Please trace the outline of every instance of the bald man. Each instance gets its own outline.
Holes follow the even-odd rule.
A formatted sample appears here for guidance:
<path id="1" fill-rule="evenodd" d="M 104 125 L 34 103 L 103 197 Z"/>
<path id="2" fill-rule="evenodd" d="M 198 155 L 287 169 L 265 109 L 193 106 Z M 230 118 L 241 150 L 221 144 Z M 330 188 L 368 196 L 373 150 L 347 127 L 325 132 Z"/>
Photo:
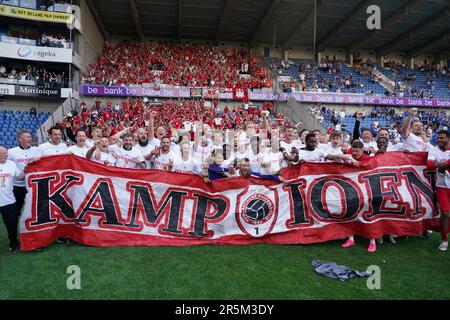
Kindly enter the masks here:
<path id="1" fill-rule="evenodd" d="M 17 208 L 16 201 L 13 191 L 13 180 L 24 180 L 25 176 L 19 169 L 14 162 L 8 159 L 8 150 L 4 147 L 0 147 L 0 212 L 1 214 L 8 233 L 10 251 L 14 253 L 20 250 L 17 231 L 20 212 Z"/>

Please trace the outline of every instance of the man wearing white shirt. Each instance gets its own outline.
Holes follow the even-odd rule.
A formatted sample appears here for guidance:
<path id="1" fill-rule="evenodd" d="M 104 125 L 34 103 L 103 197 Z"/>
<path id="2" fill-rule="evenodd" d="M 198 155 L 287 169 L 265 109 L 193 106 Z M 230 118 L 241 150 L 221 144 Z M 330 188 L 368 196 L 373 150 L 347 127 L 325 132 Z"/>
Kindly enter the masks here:
<path id="1" fill-rule="evenodd" d="M 32 137 L 29 131 L 23 130 L 18 133 L 17 138 L 20 146 L 13 148 L 8 151 L 8 159 L 15 163 L 19 170 L 23 173 L 27 165 L 32 162 L 38 161 L 40 157 L 40 153 L 37 147 L 32 147 Z M 13 182 L 14 187 L 13 191 L 16 201 L 16 205 L 19 212 L 20 213 L 22 209 L 27 192 L 25 181 L 23 180 L 14 179 Z"/>
<path id="2" fill-rule="evenodd" d="M 378 133 L 378 138 L 385 138 L 388 142 L 387 148 L 386 151 L 388 152 L 399 151 L 403 151 L 403 144 L 399 142 L 395 143 L 389 140 L 389 131 L 386 129 L 380 129 Z"/>
<path id="3" fill-rule="evenodd" d="M 38 149 L 40 153 L 41 156 L 62 155 L 63 155 L 67 153 L 67 146 L 66 144 L 61 142 L 62 135 L 60 129 L 56 127 L 52 127 L 49 131 L 50 135 L 50 141 L 39 145 Z"/>
<path id="4" fill-rule="evenodd" d="M 293 127 L 286 127 L 284 131 L 284 139 L 280 144 L 282 148 L 283 148 L 289 153 L 291 152 L 294 147 L 298 150 L 301 148 L 300 141 L 298 141 L 294 140 L 295 135 Z"/>
<path id="5" fill-rule="evenodd" d="M 440 220 L 441 242 L 439 249 L 445 252 L 448 248 L 448 228 L 449 226 L 448 219 L 450 215 L 450 132 L 447 130 L 441 130 L 437 132 L 437 146 L 432 147 L 428 155 L 427 168 L 436 170 L 436 199 L 440 209 Z"/>
<path id="6" fill-rule="evenodd" d="M 116 165 L 117 167 L 130 168 L 134 169 L 139 168 L 144 169 L 145 167 L 144 157 L 142 156 L 141 152 L 134 148 L 133 145 L 134 138 L 133 138 L 132 134 L 128 133 L 123 136 L 123 143 L 122 147 L 117 149 L 116 151 L 112 153 L 117 160 Z"/>
<path id="7" fill-rule="evenodd" d="M 75 139 L 76 137 L 77 144 L 72 146 L 68 148 L 67 153 L 69 155 L 73 155 L 85 158 L 86 154 L 89 149 L 89 148 L 86 144 L 86 138 L 87 140 L 86 131 L 82 129 L 78 129 L 75 134 Z"/>
<path id="8" fill-rule="evenodd" d="M 20 212 L 18 211 L 13 191 L 13 180 L 23 180 L 25 176 L 23 172 L 22 174 L 14 162 L 8 159 L 8 151 L 5 147 L 0 147 L 0 211 L 6 228 L 8 233 L 10 251 L 13 252 L 19 251 L 19 247 L 18 234 L 17 230 Z"/>
<path id="9" fill-rule="evenodd" d="M 306 144 L 305 149 L 299 151 L 298 154 L 299 162 L 301 163 L 305 161 L 322 162 L 326 160 L 339 161 L 352 161 L 351 155 L 338 154 L 332 155 L 333 154 L 328 154 L 322 150 L 317 147 L 318 145 L 317 137 L 313 132 L 307 135 L 305 140 Z"/>
<path id="10" fill-rule="evenodd" d="M 339 154 L 343 154 L 342 147 L 343 141 L 343 137 L 341 132 L 335 131 L 331 134 L 330 139 L 330 141 L 328 145 L 329 146 L 326 152 L 329 154 L 334 155 Z"/>
<path id="11" fill-rule="evenodd" d="M 417 108 L 412 108 L 411 112 L 403 124 L 400 131 L 403 139 L 403 149 L 412 152 L 428 152 L 430 148 L 430 145 L 422 139 L 423 125 L 420 121 L 416 120 L 412 121 L 412 118 L 417 114 Z"/>
<path id="12" fill-rule="evenodd" d="M 148 135 L 146 129 L 140 127 L 137 131 L 138 143 L 133 147 L 141 153 L 144 158 L 147 155 L 157 147 L 161 144 L 160 143 L 156 138 L 152 138 L 149 142 Z M 146 160 L 145 161 L 146 167 L 150 169 L 152 166 L 150 161 Z"/>
<path id="13" fill-rule="evenodd" d="M 154 169 L 168 171 L 172 171 L 175 162 L 177 162 L 179 157 L 176 153 L 170 150 L 170 146 L 171 142 L 169 137 L 163 137 L 161 140 L 161 146 L 153 150 L 150 154 L 145 157 L 146 160 L 153 160 L 154 165 Z"/>
<path id="14" fill-rule="evenodd" d="M 180 147 L 180 157 L 175 157 L 172 170 L 175 172 L 195 174 L 202 174 L 202 168 L 200 164 L 196 160 L 196 159 L 191 156 L 191 145 L 187 142 L 183 142 Z"/>
<path id="15" fill-rule="evenodd" d="M 116 158 L 109 151 L 109 142 L 108 138 L 104 137 L 97 143 L 97 145 L 88 150 L 87 155 L 86 153 L 86 158 L 95 162 L 108 166 L 115 166 L 116 160 Z"/>

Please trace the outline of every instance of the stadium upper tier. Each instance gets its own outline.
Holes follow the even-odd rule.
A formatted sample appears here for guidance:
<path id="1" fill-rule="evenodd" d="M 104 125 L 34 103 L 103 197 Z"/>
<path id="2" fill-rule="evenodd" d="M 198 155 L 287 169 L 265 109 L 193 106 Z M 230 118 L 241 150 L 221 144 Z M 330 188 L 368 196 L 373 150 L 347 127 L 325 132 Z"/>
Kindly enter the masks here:
<path id="1" fill-rule="evenodd" d="M 83 74 L 82 80 L 84 84 L 115 85 L 141 84 L 146 83 L 198 87 L 217 87 L 228 88 L 239 87 L 254 88 L 271 87 L 272 83 L 268 71 L 259 65 L 256 58 L 251 56 L 248 51 L 234 48 L 211 47 L 199 45 L 178 44 L 159 42 L 147 44 L 130 44 L 126 42 L 121 42 L 114 48 L 106 42 L 102 55 L 98 57 L 97 62 L 90 65 L 89 74 Z"/>
<path id="2" fill-rule="evenodd" d="M 380 85 L 376 79 L 370 75 L 365 76 L 351 67 L 340 61 L 322 61 L 319 65 L 312 60 L 306 59 L 289 59 L 289 64 L 284 63 L 278 58 L 268 58 L 269 64 L 276 69 L 279 75 L 289 76 L 294 80 L 300 83 L 300 87 L 305 91 L 342 92 L 352 93 L 384 95 L 387 89 Z"/>
<path id="3" fill-rule="evenodd" d="M 427 98 L 429 97 L 445 99 L 450 99 L 450 90 L 449 86 L 450 82 L 450 75 L 430 66 L 420 66 L 416 69 L 407 68 L 404 64 L 394 63 L 388 63 L 387 67 L 382 68 L 378 66 L 379 70 L 390 79 L 396 83 L 396 94 L 400 96 L 413 97 L 420 97 Z"/>

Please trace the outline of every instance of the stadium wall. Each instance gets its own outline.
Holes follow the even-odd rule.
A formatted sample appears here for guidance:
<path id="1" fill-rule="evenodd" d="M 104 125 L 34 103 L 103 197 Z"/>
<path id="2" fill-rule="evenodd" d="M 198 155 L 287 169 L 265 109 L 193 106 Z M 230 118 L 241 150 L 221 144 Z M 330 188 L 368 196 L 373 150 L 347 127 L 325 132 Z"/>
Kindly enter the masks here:
<path id="1" fill-rule="evenodd" d="M 37 111 L 50 112 L 54 112 L 61 104 L 65 99 L 45 99 L 27 98 L 11 96 L 8 96 L 4 102 L 0 102 L 0 109 L 5 110 L 5 109 L 12 110 L 29 111 L 32 106 L 36 107 Z"/>
<path id="2" fill-rule="evenodd" d="M 85 0 L 80 0 L 81 20 L 81 24 L 82 28 L 81 33 L 78 40 L 78 53 L 80 57 L 80 66 L 82 71 L 86 72 L 89 64 L 93 63 L 102 52 L 104 40 L 94 18 L 91 13 L 87 5 Z"/>

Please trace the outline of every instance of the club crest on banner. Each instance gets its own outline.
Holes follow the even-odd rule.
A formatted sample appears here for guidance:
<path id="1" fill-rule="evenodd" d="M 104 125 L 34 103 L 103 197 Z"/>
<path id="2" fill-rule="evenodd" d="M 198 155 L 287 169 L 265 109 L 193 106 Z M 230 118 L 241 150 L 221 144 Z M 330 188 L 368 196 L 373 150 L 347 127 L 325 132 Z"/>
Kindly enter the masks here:
<path id="1" fill-rule="evenodd" d="M 237 197 L 236 212 L 236 220 L 241 230 L 248 235 L 255 238 L 262 237 L 270 233 L 274 226 L 278 215 L 277 209 L 278 205 L 278 200 L 277 191 L 266 186 L 251 185 L 242 193 Z"/>

